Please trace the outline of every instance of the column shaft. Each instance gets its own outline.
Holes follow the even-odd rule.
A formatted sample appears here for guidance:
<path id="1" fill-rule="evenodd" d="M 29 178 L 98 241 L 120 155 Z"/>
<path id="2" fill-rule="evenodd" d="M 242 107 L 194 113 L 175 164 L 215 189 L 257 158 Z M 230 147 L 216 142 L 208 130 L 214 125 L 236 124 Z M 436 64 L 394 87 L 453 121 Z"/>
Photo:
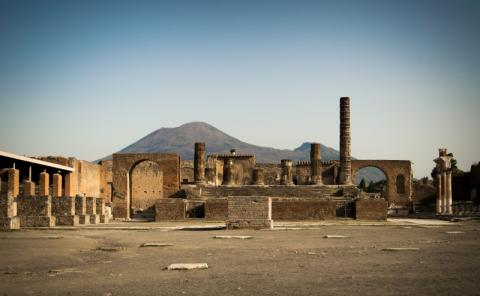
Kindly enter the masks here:
<path id="1" fill-rule="evenodd" d="M 194 158 L 194 182 L 198 184 L 204 184 L 205 182 L 205 174 L 206 158 L 205 143 L 195 143 Z"/>
<path id="2" fill-rule="evenodd" d="M 351 150 L 351 143 L 350 120 L 350 97 L 342 97 L 340 100 L 340 170 L 339 183 L 342 185 L 352 185 L 351 174 L 351 158 L 350 154 Z"/>
<path id="3" fill-rule="evenodd" d="M 316 143 L 312 143 L 311 145 L 310 154 L 310 159 L 311 169 L 310 167 L 311 175 L 311 184 L 316 185 L 321 185 L 323 184 L 322 177 L 322 168 L 321 149 L 320 144 Z"/>

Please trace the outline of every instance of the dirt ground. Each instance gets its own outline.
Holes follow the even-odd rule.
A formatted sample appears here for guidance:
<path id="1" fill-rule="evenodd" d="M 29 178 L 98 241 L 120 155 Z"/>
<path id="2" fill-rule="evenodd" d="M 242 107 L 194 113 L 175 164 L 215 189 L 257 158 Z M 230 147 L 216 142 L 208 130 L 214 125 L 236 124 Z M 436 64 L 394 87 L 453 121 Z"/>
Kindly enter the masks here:
<path id="1" fill-rule="evenodd" d="M 0 232 L 0 295 L 293 295 L 480 295 L 480 220 L 444 224 L 389 223 L 385 224 L 334 223 L 330 225 L 302 223 L 279 223 L 274 231 L 240 231 L 189 229 L 175 230 L 170 227 L 180 224 L 137 224 L 131 223 L 115 224 L 119 229 L 105 228 L 38 230 L 25 230 L 13 232 Z M 207 263 L 210 267 L 204 270 L 172 271 L 164 268 L 173 263 Z M 213 239 L 217 235 L 250 235 L 253 239 Z M 173 246 L 159 247 L 139 247 L 146 242 L 169 243 Z M 419 248 L 405 251 L 384 251 L 391 247 Z M 324 238 L 325 235 L 342 235 L 346 238 Z"/>

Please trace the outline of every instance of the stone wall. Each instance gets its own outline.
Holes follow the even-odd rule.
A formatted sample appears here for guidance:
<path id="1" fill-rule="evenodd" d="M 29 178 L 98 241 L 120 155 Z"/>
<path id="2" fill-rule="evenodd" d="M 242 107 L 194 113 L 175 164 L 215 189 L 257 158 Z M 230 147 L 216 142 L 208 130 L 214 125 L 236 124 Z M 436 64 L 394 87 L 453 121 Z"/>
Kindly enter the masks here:
<path id="1" fill-rule="evenodd" d="M 336 216 L 336 202 L 331 200 L 297 199 L 272 199 L 272 212 L 273 220 L 334 220 Z"/>
<path id="2" fill-rule="evenodd" d="M 55 226 L 55 218 L 51 214 L 52 207 L 51 200 L 52 197 L 48 196 L 18 196 L 17 199 L 17 214 L 20 219 L 20 223 L 21 227 L 51 227 Z"/>
<path id="3" fill-rule="evenodd" d="M 252 229 L 269 229 L 273 227 L 272 214 L 272 202 L 270 197 L 256 196 L 237 196 L 233 197 L 228 197 L 228 218 L 226 225 L 227 229 L 241 229 L 245 228 Z"/>
<path id="4" fill-rule="evenodd" d="M 155 208 L 155 221 L 181 220 L 185 219 L 186 209 L 186 202 L 182 199 L 173 198 L 169 199 L 160 199 L 156 201 Z"/>
<path id="5" fill-rule="evenodd" d="M 192 160 L 182 160 L 181 163 L 181 183 L 184 184 L 194 183 L 194 165 Z"/>
<path id="6" fill-rule="evenodd" d="M 360 198 L 355 201 L 355 218 L 358 220 L 377 220 L 386 221 L 387 217 L 388 204 L 386 200 L 382 198 Z"/>
<path id="7" fill-rule="evenodd" d="M 99 163 L 99 164 L 101 168 L 101 176 L 100 189 L 100 193 L 99 197 L 102 197 L 105 201 L 106 202 L 111 202 L 112 200 L 112 177 L 113 161 L 111 160 L 104 160 Z"/>
<path id="8" fill-rule="evenodd" d="M 205 220 L 223 221 L 227 220 L 228 216 L 228 202 L 226 198 L 220 198 L 216 199 L 209 199 L 205 201 Z"/>
<path id="9" fill-rule="evenodd" d="M 148 161 L 143 161 L 134 167 L 131 173 L 131 208 L 135 211 L 143 211 L 154 206 L 157 199 L 163 198 L 163 173 L 160 167 L 156 162 Z"/>
<path id="10" fill-rule="evenodd" d="M 255 166 L 255 157 L 252 155 L 237 155 L 233 156 L 229 155 L 209 155 L 207 158 L 207 167 L 215 169 L 215 177 L 216 175 L 215 185 L 221 185 L 223 180 L 223 172 L 224 160 L 227 156 L 233 158 L 233 174 L 234 184 L 239 185 L 248 185 L 252 183 L 252 178 L 253 170 Z"/>

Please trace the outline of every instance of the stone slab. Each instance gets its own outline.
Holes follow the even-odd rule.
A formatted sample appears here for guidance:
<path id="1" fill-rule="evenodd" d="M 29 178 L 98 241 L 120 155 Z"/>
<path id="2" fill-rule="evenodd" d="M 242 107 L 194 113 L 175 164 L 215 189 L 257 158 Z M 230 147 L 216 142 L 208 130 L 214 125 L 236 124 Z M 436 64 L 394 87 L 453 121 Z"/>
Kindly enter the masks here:
<path id="1" fill-rule="evenodd" d="M 171 264 L 166 268 L 169 270 L 183 270 L 202 269 L 208 269 L 209 267 L 207 263 L 174 263 L 176 264 Z"/>
<path id="2" fill-rule="evenodd" d="M 49 216 L 20 216 L 20 223 L 21 227 L 52 227 L 56 226 L 56 221 L 55 217 Z"/>

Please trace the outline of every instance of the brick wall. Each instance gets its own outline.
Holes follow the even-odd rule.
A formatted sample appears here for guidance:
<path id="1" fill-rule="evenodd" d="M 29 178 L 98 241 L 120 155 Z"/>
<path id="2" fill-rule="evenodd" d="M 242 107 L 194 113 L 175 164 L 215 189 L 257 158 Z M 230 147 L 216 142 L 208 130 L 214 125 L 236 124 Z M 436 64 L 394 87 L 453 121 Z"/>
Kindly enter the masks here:
<path id="1" fill-rule="evenodd" d="M 221 199 L 209 199 L 205 201 L 205 219 L 208 220 L 223 221 L 227 220 L 228 216 L 228 203 L 227 199 L 223 198 Z"/>
<path id="2" fill-rule="evenodd" d="M 236 196 L 234 197 L 228 197 L 228 218 L 226 224 L 227 229 L 240 229 L 244 228 L 253 229 L 273 228 L 272 213 L 272 203 L 270 197 L 254 196 Z"/>
<path id="3" fill-rule="evenodd" d="M 385 221 L 387 218 L 387 211 L 388 205 L 386 200 L 382 198 L 358 198 L 355 203 L 355 218 L 359 220 L 380 220 Z"/>
<path id="4" fill-rule="evenodd" d="M 75 213 L 75 197 L 68 197 L 64 196 L 62 197 L 52 197 L 52 215 L 55 216 L 65 216 L 74 215 Z"/>
<path id="5" fill-rule="evenodd" d="M 181 220 L 185 219 L 186 205 L 185 201 L 182 199 L 177 199 L 174 198 L 170 199 L 160 199 L 156 201 L 155 208 L 155 221 L 176 220 Z"/>
<path id="6" fill-rule="evenodd" d="M 336 202 L 329 200 L 319 200 L 297 199 L 276 199 L 272 201 L 272 215 L 274 220 L 333 220 L 336 216 Z"/>

